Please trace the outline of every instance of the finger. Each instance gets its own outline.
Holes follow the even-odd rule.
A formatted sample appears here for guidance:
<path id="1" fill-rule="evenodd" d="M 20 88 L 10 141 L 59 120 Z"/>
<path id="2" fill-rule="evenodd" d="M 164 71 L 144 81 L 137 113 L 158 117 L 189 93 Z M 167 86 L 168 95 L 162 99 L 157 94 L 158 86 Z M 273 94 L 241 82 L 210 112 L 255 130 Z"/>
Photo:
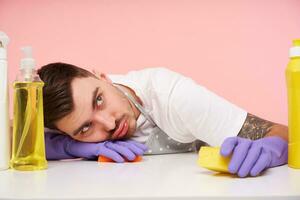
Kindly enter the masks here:
<path id="1" fill-rule="evenodd" d="M 115 142 L 115 143 L 126 147 L 130 149 L 134 154 L 139 155 L 143 155 L 144 153 L 143 149 L 139 148 L 139 147 L 132 143 L 122 141 L 119 141 Z"/>
<path id="2" fill-rule="evenodd" d="M 262 153 L 252 169 L 251 168 L 250 175 L 252 176 L 256 176 L 269 166 L 269 165 L 271 161 L 271 157 L 270 153 L 266 152 L 267 151 L 262 151 Z"/>
<path id="3" fill-rule="evenodd" d="M 130 160 L 130 161 L 135 159 L 136 157 L 136 155 L 128 148 L 124 146 L 120 145 L 110 142 L 109 142 L 105 144 L 105 146 L 111 149 L 116 151 L 118 153 L 125 157 L 126 159 Z"/>
<path id="4" fill-rule="evenodd" d="M 226 157 L 230 155 L 234 149 L 235 147 L 238 143 L 238 138 L 236 137 L 228 137 L 230 138 L 226 138 L 224 142 L 223 142 L 221 146 L 220 153 L 221 155 Z"/>
<path id="5" fill-rule="evenodd" d="M 118 163 L 123 163 L 125 161 L 122 157 L 121 155 L 120 155 L 116 152 L 106 147 L 102 147 L 105 148 L 104 150 L 100 151 L 98 156 L 101 155 L 109 158 L 113 160 Z"/>
<path id="6" fill-rule="evenodd" d="M 249 149 L 251 145 L 251 140 L 244 140 L 238 144 L 234 149 L 232 157 L 230 161 L 229 166 L 228 168 L 230 173 L 237 173 L 242 164 L 246 157 Z"/>
<path id="7" fill-rule="evenodd" d="M 132 140 L 128 140 L 128 143 L 131 143 L 137 146 L 144 151 L 144 152 L 148 150 L 148 147 L 146 145 L 136 141 Z"/>
<path id="8" fill-rule="evenodd" d="M 250 171 L 253 167 L 260 156 L 262 150 L 260 146 L 255 148 L 254 147 L 250 148 L 246 157 L 242 165 L 238 171 L 238 176 L 241 177 L 246 177 L 250 172 Z"/>

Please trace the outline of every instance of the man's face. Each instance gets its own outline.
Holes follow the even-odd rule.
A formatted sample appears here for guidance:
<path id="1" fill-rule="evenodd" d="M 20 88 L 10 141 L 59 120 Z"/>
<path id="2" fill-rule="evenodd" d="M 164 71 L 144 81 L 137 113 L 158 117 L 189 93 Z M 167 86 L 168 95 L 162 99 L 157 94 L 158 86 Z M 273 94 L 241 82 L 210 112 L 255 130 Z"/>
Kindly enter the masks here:
<path id="1" fill-rule="evenodd" d="M 98 142 L 110 139 L 124 139 L 132 136 L 136 128 L 136 120 L 139 113 L 137 110 L 128 100 L 111 82 L 104 74 L 101 74 L 101 78 L 97 79 L 93 77 L 81 78 L 76 78 L 72 81 L 71 86 L 73 94 L 74 109 L 71 113 L 60 120 L 56 124 L 58 129 L 66 133 L 76 140 L 87 142 Z"/>

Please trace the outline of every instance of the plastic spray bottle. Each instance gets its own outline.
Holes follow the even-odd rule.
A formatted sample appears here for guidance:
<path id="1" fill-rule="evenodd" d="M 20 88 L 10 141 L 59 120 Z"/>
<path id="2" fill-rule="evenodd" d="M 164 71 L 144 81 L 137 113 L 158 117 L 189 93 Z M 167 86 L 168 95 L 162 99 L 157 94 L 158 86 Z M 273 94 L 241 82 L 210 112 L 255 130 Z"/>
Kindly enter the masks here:
<path id="1" fill-rule="evenodd" d="M 9 168 L 10 150 L 11 143 L 10 140 L 9 119 L 8 108 L 9 106 L 8 101 L 9 103 L 8 97 L 9 99 L 8 92 L 8 81 L 7 56 L 7 52 L 6 50 L 9 39 L 7 35 L 3 32 L 0 31 L 0 170 L 4 170 Z"/>
<path id="2" fill-rule="evenodd" d="M 47 168 L 47 163 L 45 153 L 44 130 L 43 101 L 43 95 L 42 91 L 44 84 L 35 71 L 35 61 L 32 57 L 32 51 L 31 47 L 23 47 L 22 50 L 25 56 L 21 61 L 20 68 L 20 73 L 17 77 L 16 81 L 13 83 L 14 91 L 14 110 L 13 129 L 12 152 L 12 157 L 10 163 L 10 167 L 17 170 L 39 170 Z"/>
<path id="3" fill-rule="evenodd" d="M 289 54 L 290 60 L 286 69 L 286 80 L 288 96 L 288 121 L 289 133 L 288 156 L 288 166 L 292 168 L 296 168 L 300 169 L 300 39 L 293 40 L 293 46 L 290 50 Z"/>

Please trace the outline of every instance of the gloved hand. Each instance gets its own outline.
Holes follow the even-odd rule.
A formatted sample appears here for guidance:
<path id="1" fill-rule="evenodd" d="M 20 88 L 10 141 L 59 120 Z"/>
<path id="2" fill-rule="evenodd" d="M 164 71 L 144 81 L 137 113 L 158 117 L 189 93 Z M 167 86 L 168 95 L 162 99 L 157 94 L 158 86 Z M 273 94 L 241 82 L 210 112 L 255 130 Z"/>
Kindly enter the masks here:
<path id="1" fill-rule="evenodd" d="M 137 155 L 143 155 L 147 149 L 146 145 L 131 140 L 117 141 L 108 141 L 96 143 L 79 142 L 66 135 L 60 133 L 50 132 L 46 132 L 45 134 L 46 152 L 46 156 L 48 160 L 65 159 L 72 158 L 76 158 L 80 157 L 88 159 L 96 159 L 100 155 L 107 157 L 117 162 L 124 162 L 124 158 L 130 160 L 134 160 Z"/>
<path id="2" fill-rule="evenodd" d="M 287 163 L 288 153 L 288 146 L 287 142 L 279 137 L 273 136 L 271 137 L 266 137 L 256 140 L 252 140 L 239 137 L 230 137 L 226 139 L 221 146 L 220 154 L 226 157 L 232 155 L 229 165 L 229 173 L 236 174 L 240 177 L 244 177 L 250 174 L 252 176 L 256 176 L 264 170 L 268 168 L 277 166 L 282 165 Z"/>

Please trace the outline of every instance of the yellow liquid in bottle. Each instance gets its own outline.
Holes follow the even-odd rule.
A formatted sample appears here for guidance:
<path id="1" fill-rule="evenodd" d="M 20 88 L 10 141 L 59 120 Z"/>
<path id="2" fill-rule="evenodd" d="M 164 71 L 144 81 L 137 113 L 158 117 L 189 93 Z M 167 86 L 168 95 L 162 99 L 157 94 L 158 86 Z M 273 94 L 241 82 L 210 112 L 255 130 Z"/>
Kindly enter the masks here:
<path id="1" fill-rule="evenodd" d="M 14 169 L 27 171 L 30 170 L 39 170 L 47 168 L 47 162 L 45 154 L 44 131 L 43 104 L 43 97 L 42 90 L 44 83 L 42 82 L 15 82 L 13 86 L 14 86 L 14 115 L 13 132 L 12 153 L 12 157 L 10 163 L 10 167 Z"/>
<path id="2" fill-rule="evenodd" d="M 291 59 L 286 70 L 286 78 L 288 97 L 288 119 L 289 135 L 288 156 L 288 166 L 294 168 L 300 169 L 300 57 L 291 58 Z"/>

